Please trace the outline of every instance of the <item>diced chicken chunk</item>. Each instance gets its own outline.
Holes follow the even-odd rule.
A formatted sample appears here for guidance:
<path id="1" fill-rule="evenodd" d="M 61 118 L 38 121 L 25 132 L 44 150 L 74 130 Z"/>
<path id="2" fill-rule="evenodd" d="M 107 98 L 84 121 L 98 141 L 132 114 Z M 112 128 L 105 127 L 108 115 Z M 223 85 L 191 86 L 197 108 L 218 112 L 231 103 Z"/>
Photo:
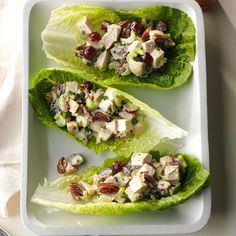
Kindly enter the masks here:
<path id="1" fill-rule="evenodd" d="M 106 141 L 112 136 L 112 132 L 109 130 L 103 128 L 99 131 L 97 139 L 97 143 L 100 143 L 102 141 Z"/>
<path id="2" fill-rule="evenodd" d="M 141 166 L 145 163 L 151 162 L 152 158 L 152 156 L 148 153 L 134 153 L 131 158 L 131 165 L 134 166 Z"/>
<path id="3" fill-rule="evenodd" d="M 160 158 L 160 163 L 163 168 L 165 168 L 167 164 L 170 164 L 168 163 L 172 162 L 172 157 L 168 156 L 165 156 Z"/>
<path id="4" fill-rule="evenodd" d="M 137 49 L 141 49 L 142 44 L 141 41 L 137 40 L 136 40 L 130 44 L 128 48 L 128 50 L 129 52 L 134 50 Z"/>
<path id="5" fill-rule="evenodd" d="M 171 181 L 178 181 L 180 180 L 179 171 L 179 166 L 177 165 L 167 165 L 165 168 L 164 172 L 165 178 L 166 180 Z"/>
<path id="6" fill-rule="evenodd" d="M 130 187 L 126 188 L 125 192 L 128 197 L 132 203 L 133 202 L 134 202 L 140 199 L 142 195 L 139 193 L 133 193 Z"/>
<path id="7" fill-rule="evenodd" d="M 152 30 L 149 32 L 149 36 L 151 40 L 155 40 L 157 35 L 163 35 L 165 34 L 161 31 L 157 30 Z"/>
<path id="8" fill-rule="evenodd" d="M 78 125 L 76 121 L 71 121 L 66 124 L 67 125 L 67 129 L 70 134 L 76 134 L 78 131 Z"/>
<path id="9" fill-rule="evenodd" d="M 68 110 L 73 114 L 75 114 L 79 107 L 79 104 L 75 101 L 71 99 L 69 102 L 70 109 Z"/>
<path id="10" fill-rule="evenodd" d="M 96 67 L 100 69 L 99 70 L 103 71 L 107 69 L 110 59 L 110 55 L 108 51 L 106 49 L 105 51 L 101 53 L 97 59 L 96 63 L 95 64 Z"/>
<path id="11" fill-rule="evenodd" d="M 104 97 L 108 97 L 108 99 L 114 103 L 114 104 L 119 105 L 118 102 L 119 104 L 119 100 L 117 94 L 118 96 L 117 92 L 109 88 L 108 88 L 105 93 L 104 96 Z"/>
<path id="12" fill-rule="evenodd" d="M 83 17 L 77 24 L 77 26 L 79 30 L 82 34 L 88 34 L 92 33 L 93 25 L 89 20 L 87 16 Z"/>
<path id="13" fill-rule="evenodd" d="M 143 181 L 141 177 L 142 176 L 134 176 L 129 183 L 129 185 L 131 189 L 132 192 L 135 193 L 140 193 L 144 190 L 145 190 L 147 186 Z"/>
<path id="14" fill-rule="evenodd" d="M 96 121 L 92 123 L 89 125 L 89 127 L 90 129 L 96 132 L 98 132 L 103 128 L 105 127 L 105 122 L 100 121 Z"/>
<path id="15" fill-rule="evenodd" d="M 78 83 L 75 81 L 68 81 L 67 83 L 66 81 L 65 88 L 65 93 L 71 92 L 76 93 L 78 93 Z"/>
<path id="16" fill-rule="evenodd" d="M 110 24 L 112 25 L 108 26 L 107 31 L 103 36 L 101 40 L 101 41 L 106 49 L 112 48 L 111 47 L 115 41 L 116 42 L 118 39 L 121 31 L 121 27 L 120 26 L 115 24 Z"/>
<path id="17" fill-rule="evenodd" d="M 111 54 L 114 60 L 120 60 L 124 58 L 125 58 L 126 55 L 128 51 L 128 47 L 125 45 L 119 45 L 121 46 L 116 46 L 110 49 Z"/>
<path id="18" fill-rule="evenodd" d="M 127 133 L 133 129 L 133 125 L 131 121 L 126 119 L 117 119 L 117 131 L 121 133 Z"/>
<path id="19" fill-rule="evenodd" d="M 144 74 L 146 66 L 145 67 L 145 63 L 138 61 L 132 60 L 134 59 L 129 59 L 128 62 L 129 70 L 130 68 L 131 72 L 137 76 L 140 76 Z"/>
<path id="20" fill-rule="evenodd" d="M 146 173 L 151 176 L 153 176 L 155 173 L 155 168 L 152 166 L 146 163 L 139 169 L 139 173 L 142 173 L 140 174 L 145 173 Z"/>
<path id="21" fill-rule="evenodd" d="M 122 119 L 132 120 L 133 117 L 134 119 L 135 114 L 134 113 L 130 113 L 123 111 L 121 112 L 119 112 L 119 117 L 124 118 Z"/>
<path id="22" fill-rule="evenodd" d="M 150 54 L 153 58 L 153 64 L 152 64 L 154 68 L 160 68 L 162 64 L 162 59 L 164 59 L 164 51 L 161 49 L 154 49 Z"/>
<path id="23" fill-rule="evenodd" d="M 155 47 L 155 41 L 153 40 L 149 40 L 147 41 L 142 43 L 142 47 L 145 52 L 149 53 L 153 51 Z"/>
<path id="24" fill-rule="evenodd" d="M 157 187 L 159 191 L 160 189 L 160 191 L 169 189 L 171 186 L 171 184 L 170 183 L 166 181 L 161 180 L 159 181 Z"/>
<path id="25" fill-rule="evenodd" d="M 98 89 L 94 94 L 93 92 L 93 97 L 95 102 L 96 102 L 100 101 L 103 97 L 105 92 L 103 89 Z"/>
<path id="26" fill-rule="evenodd" d="M 76 117 L 76 122 L 77 122 L 79 127 L 84 127 L 84 128 L 88 126 L 89 123 L 87 118 L 84 116 L 80 116 L 82 115 Z"/>
<path id="27" fill-rule="evenodd" d="M 85 192 L 86 190 L 89 196 L 90 194 L 90 196 L 95 194 L 97 189 L 97 186 L 95 185 L 91 185 L 83 181 L 81 181 L 79 182 L 81 186 L 85 189 Z"/>
<path id="28" fill-rule="evenodd" d="M 110 122 L 105 123 L 105 125 L 106 129 L 111 131 L 112 133 L 117 134 L 117 120 L 115 119 Z"/>
<path id="29" fill-rule="evenodd" d="M 102 100 L 100 104 L 99 103 L 99 108 L 106 112 L 112 111 L 113 113 L 116 109 L 116 106 L 115 105 L 111 100 L 107 99 L 106 100 Z"/>

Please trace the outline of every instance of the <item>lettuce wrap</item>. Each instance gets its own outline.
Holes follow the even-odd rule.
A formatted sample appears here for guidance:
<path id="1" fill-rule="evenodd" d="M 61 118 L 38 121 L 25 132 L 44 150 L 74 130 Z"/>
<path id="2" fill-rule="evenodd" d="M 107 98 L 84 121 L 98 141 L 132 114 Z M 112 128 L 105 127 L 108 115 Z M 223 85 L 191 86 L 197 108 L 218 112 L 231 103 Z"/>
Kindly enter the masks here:
<path id="1" fill-rule="evenodd" d="M 195 57 L 195 28 L 191 19 L 186 13 L 178 9 L 162 6 L 156 6 L 129 11 L 117 10 L 110 10 L 106 8 L 98 6 L 76 5 L 69 5 L 60 7 L 52 11 L 49 21 L 45 29 L 42 33 L 43 49 L 48 58 L 52 59 L 57 63 L 76 69 L 85 71 L 93 74 L 95 79 L 106 85 L 121 85 L 143 87 L 165 90 L 174 88 L 182 85 L 192 78 L 193 68 L 191 63 Z M 123 76 L 116 74 L 114 70 L 107 70 L 103 72 L 93 66 L 84 64 L 75 54 L 75 48 L 79 45 L 86 43 L 87 36 L 81 34 L 76 26 L 79 20 L 85 16 L 89 17 L 94 26 L 94 31 L 101 33 L 100 25 L 103 20 L 108 20 L 112 23 L 117 23 L 123 20 L 138 20 L 143 22 L 148 21 L 156 22 L 160 20 L 168 22 L 168 29 L 167 33 L 171 36 L 176 46 L 166 52 L 167 61 L 165 64 L 165 72 L 162 74 L 151 74 L 146 78 L 138 77 L 133 74 Z"/>
<path id="2" fill-rule="evenodd" d="M 109 215 L 117 215 L 129 213 L 134 213 L 148 211 L 158 211 L 175 206 L 184 202 L 197 192 L 209 184 L 209 173 L 198 160 L 191 156 L 186 154 L 177 154 L 180 155 L 184 163 L 184 173 L 181 185 L 177 192 L 170 196 L 159 198 L 161 199 L 146 200 L 142 200 L 135 202 L 126 202 L 122 203 L 110 202 L 94 202 L 80 203 L 79 201 L 75 201 L 71 195 L 69 187 L 70 182 L 77 183 L 80 181 L 84 181 L 91 185 L 93 175 L 100 173 L 101 170 L 105 168 L 111 167 L 114 161 L 119 161 L 128 162 L 127 158 L 121 156 L 114 158 L 106 159 L 102 166 L 92 166 L 79 174 L 80 175 L 71 175 L 59 178 L 53 182 L 49 182 L 45 179 L 43 184 L 38 186 L 31 200 L 33 202 L 48 207 L 58 208 L 78 214 L 84 213 L 88 214 Z"/>
<path id="3" fill-rule="evenodd" d="M 134 134 L 129 137 L 121 139 L 112 139 L 105 142 L 97 143 L 95 139 L 91 139 L 85 144 L 89 149 L 93 149 L 97 154 L 107 150 L 110 150 L 118 154 L 127 156 L 134 152 L 147 152 L 158 147 L 158 145 L 162 146 L 163 152 L 170 150 L 164 150 L 173 146 L 171 142 L 186 136 L 187 132 L 178 127 L 162 116 L 161 114 L 144 103 L 138 100 L 132 96 L 122 91 L 109 87 L 109 90 L 113 91 L 118 95 L 129 101 L 139 108 L 143 116 L 144 131 L 140 134 Z M 90 73 L 69 69 L 50 68 L 48 69 L 44 69 L 32 80 L 32 87 L 29 91 L 29 95 L 30 101 L 37 115 L 42 122 L 47 125 L 55 128 L 63 132 L 73 139 L 83 144 L 79 139 L 69 133 L 65 127 L 58 127 L 53 118 L 54 117 L 47 102 L 46 101 L 45 96 L 52 88 L 56 83 L 63 83 L 67 81 L 76 81 L 79 83 L 89 80 L 93 81 L 97 78 Z M 94 82 L 98 88 L 108 88 L 107 86 L 101 85 L 97 82 Z M 171 145 L 166 145 L 167 142 Z"/>

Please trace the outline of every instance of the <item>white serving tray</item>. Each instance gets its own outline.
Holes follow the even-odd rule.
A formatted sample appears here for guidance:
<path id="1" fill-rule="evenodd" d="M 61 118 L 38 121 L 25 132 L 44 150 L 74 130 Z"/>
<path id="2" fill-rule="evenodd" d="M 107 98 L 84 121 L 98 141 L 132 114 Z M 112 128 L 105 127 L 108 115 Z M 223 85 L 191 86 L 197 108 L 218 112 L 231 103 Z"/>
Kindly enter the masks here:
<path id="1" fill-rule="evenodd" d="M 211 201 L 210 187 L 198 194 L 185 203 L 173 208 L 160 212 L 143 213 L 115 216 L 77 215 L 60 210 L 43 207 L 30 202 L 33 193 L 37 185 L 45 177 L 51 181 L 59 177 L 55 169 L 58 158 L 64 155 L 67 156 L 75 152 L 81 152 L 88 160 L 84 168 L 96 164 L 102 163 L 104 158 L 115 154 L 107 153 L 98 157 L 92 152 L 58 131 L 44 125 L 37 118 L 28 100 L 28 89 L 31 84 L 32 77 L 41 69 L 45 67 L 56 66 L 53 62 L 48 60 L 42 50 L 42 43 L 40 34 L 46 25 L 50 15 L 51 10 L 63 4 L 80 3 L 106 6 L 110 8 L 132 9 L 154 5 L 164 5 L 181 9 L 187 13 L 192 19 L 196 28 L 196 57 L 194 63 L 194 75 L 192 81 L 181 87 L 170 91 L 161 91 L 138 88 L 121 88 L 159 111 L 173 122 L 189 132 L 185 145 L 181 151 L 194 155 L 199 158 L 206 168 L 209 168 L 207 116 L 206 77 L 204 31 L 202 11 L 195 1 L 185 0 L 147 0 L 143 1 L 133 0 L 123 1 L 109 0 L 79 1 L 53 0 L 49 1 L 35 0 L 28 0 L 24 8 L 23 69 L 24 73 L 23 88 L 23 137 L 22 172 L 21 212 L 24 225 L 32 232 L 42 235 L 122 235 L 184 233 L 197 231 L 204 227 L 210 217 Z"/>

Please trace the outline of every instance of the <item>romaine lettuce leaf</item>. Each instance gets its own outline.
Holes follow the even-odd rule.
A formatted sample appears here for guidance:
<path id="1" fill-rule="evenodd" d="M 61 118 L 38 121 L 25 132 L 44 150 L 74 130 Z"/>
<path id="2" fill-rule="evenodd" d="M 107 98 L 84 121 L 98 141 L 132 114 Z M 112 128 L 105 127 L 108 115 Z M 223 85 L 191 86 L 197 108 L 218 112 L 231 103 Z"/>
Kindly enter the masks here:
<path id="1" fill-rule="evenodd" d="M 165 118 L 158 112 L 150 107 L 146 104 L 138 100 L 132 96 L 124 92 L 114 88 L 110 88 L 139 107 L 144 116 L 144 126 L 145 128 L 143 133 L 138 135 L 133 135 L 129 137 L 117 140 L 110 140 L 97 144 L 95 139 L 90 139 L 86 146 L 91 149 L 94 149 L 96 153 L 100 153 L 106 150 L 110 150 L 116 153 L 124 155 L 128 155 L 133 152 L 139 152 L 137 151 L 147 152 L 154 149 L 160 143 L 181 138 L 187 134 L 187 132 L 178 127 Z M 75 137 L 68 133 L 65 127 L 61 128 L 54 123 L 53 117 L 47 104 L 45 98 L 45 94 L 51 91 L 52 86 L 57 82 L 63 83 L 70 80 L 75 80 L 81 83 L 85 80 L 96 80 L 95 76 L 85 72 L 68 69 L 55 69 L 51 68 L 49 69 L 45 69 L 40 72 L 32 82 L 33 86 L 29 91 L 29 95 L 31 103 L 39 118 L 44 124 L 54 127 L 62 131 L 75 140 L 79 142 Z M 162 145 L 162 151 L 165 152 L 165 145 Z M 101 85 L 95 82 L 99 88 Z M 171 145 L 167 145 L 168 151 Z"/>
<path id="2" fill-rule="evenodd" d="M 198 160 L 191 156 L 186 154 L 181 154 L 187 165 L 183 182 L 179 191 L 175 194 L 171 196 L 162 198 L 159 200 L 154 200 L 140 201 L 133 203 L 100 202 L 80 204 L 73 199 L 69 191 L 68 184 L 71 182 L 78 182 L 81 180 L 91 183 L 91 176 L 100 172 L 104 167 L 111 167 L 112 163 L 117 160 L 127 161 L 127 158 L 123 157 L 118 157 L 106 160 L 102 166 L 93 166 L 82 172 L 78 175 L 73 175 L 62 177 L 51 183 L 45 179 L 43 184 L 38 186 L 31 200 L 33 202 L 45 206 L 58 208 L 78 214 L 83 213 L 105 215 L 117 215 L 129 213 L 149 211 L 159 211 L 180 204 L 184 202 L 197 192 L 208 185 L 210 177 L 209 173 Z"/>
<path id="3" fill-rule="evenodd" d="M 53 11 L 48 24 L 42 34 L 43 48 L 48 58 L 52 59 L 59 64 L 63 64 L 74 69 L 86 71 L 96 75 L 96 80 L 108 85 L 122 85 L 154 88 L 163 90 L 170 89 L 180 86 L 192 78 L 193 70 L 192 66 L 190 62 L 194 60 L 195 54 L 195 28 L 189 16 L 185 13 L 178 9 L 168 7 L 158 6 L 142 8 L 132 11 L 111 10 L 101 7 L 82 5 L 71 5 L 69 6 L 63 6 Z M 168 51 L 166 55 L 168 59 L 166 65 L 167 68 L 164 74 L 157 75 L 153 74 L 146 79 L 138 77 L 133 74 L 126 76 L 115 74 L 114 70 L 107 70 L 103 73 L 91 65 L 86 65 L 76 56 L 74 51 L 77 46 L 82 44 L 86 40 L 86 36 L 80 34 L 76 26 L 79 19 L 85 15 L 89 17 L 95 26 L 95 31 L 101 32 L 99 28 L 100 23 L 104 20 L 110 20 L 113 24 L 126 19 L 131 20 L 135 19 L 153 21 L 164 20 L 168 22 L 168 32 L 176 44 L 176 47 Z"/>

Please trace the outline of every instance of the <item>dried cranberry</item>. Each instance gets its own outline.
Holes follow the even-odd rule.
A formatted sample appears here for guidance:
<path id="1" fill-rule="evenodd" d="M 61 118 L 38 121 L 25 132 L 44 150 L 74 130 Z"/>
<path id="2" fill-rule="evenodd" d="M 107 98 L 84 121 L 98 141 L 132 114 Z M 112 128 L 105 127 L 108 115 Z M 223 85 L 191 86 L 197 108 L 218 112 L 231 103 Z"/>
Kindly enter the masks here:
<path id="1" fill-rule="evenodd" d="M 141 23 L 137 21 L 133 21 L 131 24 L 131 30 L 132 30 L 137 34 L 141 34 L 142 32 L 142 27 Z"/>
<path id="2" fill-rule="evenodd" d="M 87 91 L 91 91 L 93 88 L 93 83 L 90 81 L 85 81 L 84 80 L 83 85 L 87 90 Z"/>
<path id="3" fill-rule="evenodd" d="M 165 21 L 161 21 L 161 20 L 157 23 L 156 28 L 156 29 L 161 31 L 164 32 L 167 30 L 167 23 Z"/>
<path id="4" fill-rule="evenodd" d="M 152 64 L 153 60 L 153 58 L 149 53 L 145 53 L 142 57 L 142 60 L 147 64 Z"/>
<path id="5" fill-rule="evenodd" d="M 100 26 L 100 28 L 106 32 L 109 25 L 111 25 L 111 22 L 109 21 L 103 21 Z"/>
<path id="6" fill-rule="evenodd" d="M 123 170 L 124 165 L 122 161 L 115 161 L 112 166 L 112 168 L 115 174 L 116 173 L 117 173 Z"/>
<path id="7" fill-rule="evenodd" d="M 101 39 L 101 35 L 97 32 L 91 32 L 93 33 L 89 34 L 88 39 L 90 41 L 95 41 L 93 42 L 97 41 L 100 41 Z"/>
<path id="8" fill-rule="evenodd" d="M 83 49 L 83 55 L 87 60 L 92 61 L 92 62 L 96 60 L 97 54 L 96 49 L 92 46 L 85 46 Z"/>

